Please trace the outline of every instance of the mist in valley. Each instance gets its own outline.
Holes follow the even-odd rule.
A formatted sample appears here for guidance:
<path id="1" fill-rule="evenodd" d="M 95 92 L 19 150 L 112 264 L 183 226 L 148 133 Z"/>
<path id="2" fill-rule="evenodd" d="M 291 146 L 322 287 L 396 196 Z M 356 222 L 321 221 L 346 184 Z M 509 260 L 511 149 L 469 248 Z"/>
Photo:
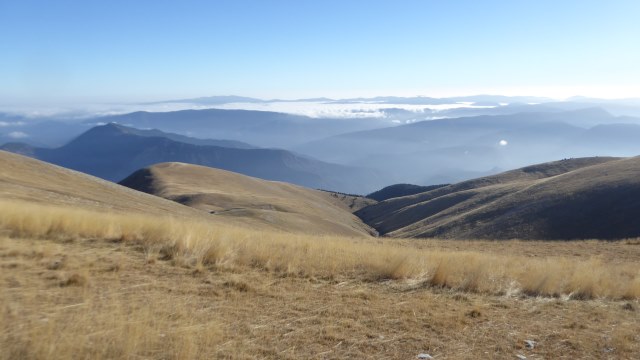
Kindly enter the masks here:
<path id="1" fill-rule="evenodd" d="M 390 97 L 338 99 L 266 100 L 242 97 L 214 97 L 112 106 L 77 108 L 73 111 L 51 112 L 40 116 L 23 112 L 7 112 L 0 114 L 0 141 L 5 149 L 85 171 L 112 181 L 118 181 L 138 168 L 164 161 L 179 161 L 213 165 L 270 180 L 288 181 L 301 185 L 348 193 L 365 194 L 395 183 L 430 185 L 456 182 L 533 164 L 575 157 L 606 156 L 626 157 L 640 154 L 637 140 L 640 136 L 640 103 L 635 100 L 611 100 L 576 98 L 564 101 L 535 97 L 484 96 L 458 98 Z M 92 151 L 69 151 L 69 144 L 86 131 L 112 123 L 140 131 L 137 136 L 165 138 L 177 144 L 189 144 L 189 150 L 159 152 L 157 148 L 138 145 L 147 153 L 155 149 L 156 154 L 115 169 L 75 165 L 90 160 L 78 160 Z M 246 161 L 238 150 L 222 151 L 222 148 L 237 148 L 240 143 L 245 149 L 279 149 L 290 160 L 282 160 L 267 170 L 256 170 L 258 166 L 266 169 L 271 160 Z M 217 146 L 216 154 L 225 154 L 225 160 L 213 161 L 202 154 L 202 146 Z M 103 156 L 115 161 L 110 147 L 119 147 L 112 139 L 102 139 Z M 131 112 L 103 115 L 109 109 Z M 87 146 L 97 146 L 101 141 L 94 138 Z M 114 156 L 122 163 L 130 155 Z M 165 105 L 172 111 L 161 111 Z M 291 175 L 291 167 L 299 169 Z M 55 150 L 66 146 L 65 152 Z M 210 148 L 203 153 L 212 153 Z"/>

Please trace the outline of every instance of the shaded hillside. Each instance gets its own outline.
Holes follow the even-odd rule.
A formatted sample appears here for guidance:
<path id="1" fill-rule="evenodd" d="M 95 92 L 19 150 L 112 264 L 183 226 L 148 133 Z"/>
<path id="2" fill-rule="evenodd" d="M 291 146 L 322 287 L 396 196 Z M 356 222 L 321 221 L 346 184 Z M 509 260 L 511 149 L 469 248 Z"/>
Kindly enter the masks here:
<path id="1" fill-rule="evenodd" d="M 122 133 L 140 136 L 143 137 L 161 137 L 176 141 L 194 145 L 211 146 L 242 149 L 256 149 L 257 147 L 243 142 L 232 140 L 203 139 L 185 136 L 177 134 L 164 132 L 156 129 L 144 130 L 134 128 L 116 124 L 110 124 L 110 125 L 118 128 Z"/>
<path id="2" fill-rule="evenodd" d="M 355 212 L 363 208 L 377 203 L 377 201 L 373 199 L 363 196 L 351 194 L 348 194 L 323 190 L 319 190 L 327 193 L 336 200 L 345 205 L 346 205 L 350 212 Z"/>
<path id="3" fill-rule="evenodd" d="M 590 238 L 613 239 L 640 236 L 640 226 L 636 220 L 640 213 L 640 157 L 623 159 L 611 158 L 590 158 L 565 160 L 531 166 L 493 176 L 467 181 L 419 194 L 387 200 L 361 210 L 356 214 L 382 234 L 395 237 L 485 238 L 490 239 L 586 239 Z"/>
<path id="4" fill-rule="evenodd" d="M 396 185 L 391 185 L 367 195 L 368 198 L 373 199 L 377 201 L 383 201 L 392 198 L 407 196 L 434 190 L 441 187 L 448 186 L 449 184 L 434 185 L 428 186 L 424 186 L 409 184 L 394 184 Z"/>
<path id="5" fill-rule="evenodd" d="M 28 146 L 12 144 L 2 148 L 11 151 L 16 151 L 55 164 L 80 171 L 112 181 L 119 181 L 138 169 L 162 162 L 182 162 L 210 166 L 270 180 L 284 181 L 312 188 L 322 188 L 346 192 L 364 192 L 372 190 L 384 183 L 379 173 L 371 170 L 327 163 L 279 149 L 244 149 L 205 145 L 197 145 L 168 138 L 162 133 L 141 131 L 113 124 L 109 124 L 91 129 L 64 146 L 56 149 L 30 148 Z M 149 136 L 155 134 L 163 136 Z"/>
<path id="6" fill-rule="evenodd" d="M 348 199 L 338 194 L 304 188 L 286 183 L 267 181 L 223 170 L 182 163 L 162 163 L 137 171 L 120 183 L 125 186 L 159 196 L 209 212 L 214 217 L 224 219 L 230 218 L 244 221 L 249 225 L 261 228 L 310 234 L 329 235 L 362 236 L 375 232 L 351 213 L 351 206 L 356 199 L 352 196 Z"/>

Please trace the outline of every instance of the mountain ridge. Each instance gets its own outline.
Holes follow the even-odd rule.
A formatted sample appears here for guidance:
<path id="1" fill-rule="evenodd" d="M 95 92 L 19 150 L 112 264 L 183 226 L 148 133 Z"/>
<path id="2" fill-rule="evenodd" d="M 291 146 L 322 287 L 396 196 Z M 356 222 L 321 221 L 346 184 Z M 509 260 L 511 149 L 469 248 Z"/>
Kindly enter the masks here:
<path id="1" fill-rule="evenodd" d="M 554 162 L 534 165 L 488 177 L 467 181 L 419 194 L 386 200 L 365 208 L 356 213 L 363 221 L 378 230 L 381 235 L 397 237 L 481 238 L 486 239 L 547 239 L 551 240 L 572 239 L 615 239 L 640 236 L 640 228 L 632 218 L 640 213 L 640 157 L 626 158 L 596 158 L 568 159 Z"/>
<path id="2" fill-rule="evenodd" d="M 278 149 L 244 148 L 231 148 L 208 145 L 196 145 L 173 140 L 162 136 L 141 136 L 137 134 L 140 130 L 133 131 L 120 125 L 109 124 L 92 128 L 60 148 L 52 149 L 36 148 L 14 144 L 0 148 L 21 152 L 39 159 L 94 175 L 112 181 L 120 181 L 138 169 L 158 163 L 171 161 L 184 162 L 220 168 L 270 180 L 286 181 L 312 188 L 322 188 L 352 193 L 376 188 L 382 182 L 383 175 L 373 170 L 326 163 L 309 157 Z"/>

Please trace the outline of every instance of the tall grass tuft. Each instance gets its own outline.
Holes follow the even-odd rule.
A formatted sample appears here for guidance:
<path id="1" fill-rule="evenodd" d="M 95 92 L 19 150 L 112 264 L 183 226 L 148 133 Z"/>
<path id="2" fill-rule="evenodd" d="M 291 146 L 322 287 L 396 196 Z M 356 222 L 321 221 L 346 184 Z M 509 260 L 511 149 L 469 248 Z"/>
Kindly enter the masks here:
<path id="1" fill-rule="evenodd" d="M 536 259 L 507 255 L 496 255 L 474 252 L 430 251 L 377 243 L 365 238 L 346 238 L 257 231 L 169 217 L 161 218 L 137 214 L 106 214 L 85 210 L 1 201 L 0 206 L 0 232 L 15 238 L 94 239 L 126 242 L 142 246 L 147 253 L 156 255 L 158 259 L 173 261 L 181 266 L 238 268 L 248 267 L 295 276 L 310 276 L 329 279 L 348 278 L 369 281 L 410 279 L 420 281 L 431 286 L 467 291 L 495 294 L 513 293 L 514 284 L 521 293 L 533 296 L 569 296 L 576 299 L 608 298 L 619 299 L 634 299 L 640 297 L 640 272 L 636 264 L 606 264 L 596 260 L 584 261 L 564 258 Z"/>

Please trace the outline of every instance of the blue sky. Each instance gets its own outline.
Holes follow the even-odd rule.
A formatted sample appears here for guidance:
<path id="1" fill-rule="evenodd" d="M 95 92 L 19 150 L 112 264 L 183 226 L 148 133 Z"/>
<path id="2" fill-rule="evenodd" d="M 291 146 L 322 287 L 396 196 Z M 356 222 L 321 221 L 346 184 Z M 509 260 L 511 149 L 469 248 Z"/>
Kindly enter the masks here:
<path id="1" fill-rule="evenodd" d="M 477 93 L 565 96 L 576 94 L 612 97 L 640 96 L 640 1 L 545 1 L 436 1 L 278 0 L 230 1 L 63 1 L 0 0 L 0 101 L 32 102 L 133 101 L 233 94 L 266 98 L 335 97 L 389 95 L 420 95 L 441 96 Z"/>

